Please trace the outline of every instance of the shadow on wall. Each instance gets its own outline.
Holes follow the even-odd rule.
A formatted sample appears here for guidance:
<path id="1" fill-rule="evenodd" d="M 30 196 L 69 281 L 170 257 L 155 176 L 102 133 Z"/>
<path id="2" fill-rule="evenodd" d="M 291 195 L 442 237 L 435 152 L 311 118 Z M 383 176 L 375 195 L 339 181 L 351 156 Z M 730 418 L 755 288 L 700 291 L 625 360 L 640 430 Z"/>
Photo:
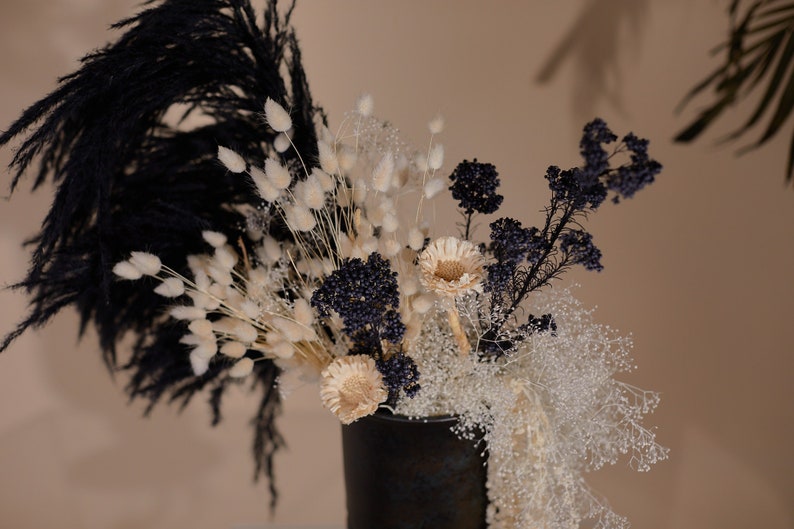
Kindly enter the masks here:
<path id="1" fill-rule="evenodd" d="M 605 100 L 621 114 L 626 114 L 623 108 L 621 87 L 623 86 L 620 63 L 621 55 L 628 50 L 638 51 L 641 40 L 641 35 L 646 24 L 649 0 L 589 0 L 572 25 L 549 55 L 535 78 L 538 84 L 550 83 L 566 61 L 573 63 L 574 73 L 572 109 L 577 120 L 584 121 L 591 119 L 600 100 Z"/>

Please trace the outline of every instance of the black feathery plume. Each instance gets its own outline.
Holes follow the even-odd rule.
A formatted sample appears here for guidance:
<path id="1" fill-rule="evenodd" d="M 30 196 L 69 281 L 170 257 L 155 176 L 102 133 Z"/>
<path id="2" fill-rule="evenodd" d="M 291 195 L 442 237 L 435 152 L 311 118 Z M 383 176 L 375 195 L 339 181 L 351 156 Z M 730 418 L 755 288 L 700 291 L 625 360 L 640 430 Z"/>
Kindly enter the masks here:
<path id="1" fill-rule="evenodd" d="M 315 120 L 323 113 L 313 106 L 302 65 L 297 41 L 289 21 L 294 4 L 281 15 L 274 0 L 268 3 L 260 26 L 249 0 L 150 0 L 140 13 L 112 26 L 124 32 L 116 42 L 83 58 L 80 70 L 61 79 L 57 90 L 28 108 L 0 137 L 0 147 L 17 138 L 22 140 L 11 163 L 13 192 L 24 174 L 34 173 L 33 190 L 50 181 L 57 186 L 53 203 L 39 233 L 26 243 L 32 247 L 32 262 L 26 278 L 12 287 L 26 290 L 31 298 L 30 313 L 0 345 L 0 352 L 27 329 L 41 327 L 64 307 L 74 306 L 80 314 L 80 335 L 91 323 L 96 327 L 104 359 L 111 370 L 126 369 L 131 375 L 126 389 L 131 398 L 149 399 L 150 407 L 164 398 L 186 404 L 198 391 L 208 388 L 215 423 L 228 378 L 223 363 L 213 363 L 206 374 L 195 378 L 180 338 L 184 331 L 165 319 L 163 300 L 139 282 L 115 281 L 111 267 L 135 250 L 156 253 L 171 269 L 187 274 L 186 256 L 206 251 L 199 232 L 205 228 L 223 232 L 235 242 L 246 222 L 239 205 L 261 206 L 261 200 L 245 176 L 228 172 L 217 160 L 218 146 L 230 147 L 252 163 L 261 164 L 275 136 L 261 117 L 268 96 L 290 110 L 295 132 L 292 139 L 299 153 L 316 154 Z M 272 423 L 281 406 L 273 387 L 278 368 L 270 361 L 256 362 L 254 376 L 263 399 L 254 421 L 257 477 L 261 473 L 272 479 L 272 455 L 282 442 Z M 136 337 L 130 356 L 122 362 L 117 356 L 117 343 L 130 332 Z"/>

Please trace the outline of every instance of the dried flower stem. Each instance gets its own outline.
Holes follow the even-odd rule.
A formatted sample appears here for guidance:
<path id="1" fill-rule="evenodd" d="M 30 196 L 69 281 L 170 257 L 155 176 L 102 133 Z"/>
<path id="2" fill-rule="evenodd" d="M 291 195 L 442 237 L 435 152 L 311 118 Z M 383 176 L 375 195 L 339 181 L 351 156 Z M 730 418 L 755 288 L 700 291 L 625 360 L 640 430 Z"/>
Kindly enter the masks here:
<path id="1" fill-rule="evenodd" d="M 471 350 L 471 345 L 461 324 L 459 313 L 457 308 L 454 305 L 447 309 L 448 320 L 450 327 L 458 345 L 460 356 L 467 356 Z"/>

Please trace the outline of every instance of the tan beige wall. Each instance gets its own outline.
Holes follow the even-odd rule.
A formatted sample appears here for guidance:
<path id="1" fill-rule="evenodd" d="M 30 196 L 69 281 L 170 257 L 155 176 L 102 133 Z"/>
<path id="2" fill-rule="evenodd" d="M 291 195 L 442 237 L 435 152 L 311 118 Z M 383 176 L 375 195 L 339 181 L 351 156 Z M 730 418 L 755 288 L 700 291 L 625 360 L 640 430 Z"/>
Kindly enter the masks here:
<path id="1" fill-rule="evenodd" d="M 447 168 L 464 156 L 494 162 L 503 176 L 506 213 L 537 223 L 546 197 L 542 176 L 546 165 L 576 163 L 579 126 L 594 115 L 602 116 L 619 132 L 633 130 L 652 139 L 652 149 L 666 170 L 655 186 L 619 208 L 604 207 L 589 225 L 605 255 L 603 274 L 571 274 L 585 303 L 598 306 L 598 320 L 634 334 L 637 369 L 628 380 L 663 393 L 662 406 L 651 418 L 672 458 L 647 474 L 636 474 L 624 464 L 592 476 L 592 482 L 635 527 L 651 529 L 786 529 L 794 526 L 793 396 L 794 234 L 794 190 L 782 184 L 788 137 L 740 158 L 710 143 L 719 133 L 694 146 L 675 145 L 669 140 L 693 114 L 672 114 L 682 95 L 713 66 L 706 53 L 725 33 L 724 0 L 470 1 L 303 1 L 298 4 L 295 19 L 314 96 L 337 121 L 362 90 L 374 94 L 378 114 L 394 121 L 415 142 L 425 141 L 425 122 L 440 110 L 446 117 Z M 214 431 L 200 402 L 180 415 L 165 407 L 143 421 L 139 404 L 128 405 L 122 393 L 124 375 L 111 379 L 103 368 L 92 335 L 77 345 L 75 316 L 65 313 L 43 331 L 27 334 L 0 358 L 0 528 L 230 528 L 268 523 L 266 486 L 251 484 L 248 419 L 255 404 L 241 392 L 229 399 L 226 422 Z M 54 87 L 55 77 L 73 71 L 78 57 L 109 39 L 107 24 L 133 12 L 133 0 L 2 0 L 0 12 L 0 127 L 5 127 L 27 105 Z M 290 447 L 276 462 L 281 499 L 276 521 L 284 523 L 341 525 L 344 517 L 338 426 L 321 408 L 311 387 L 290 398 L 281 424 Z M 50 199 L 46 190 L 31 197 L 24 182 L 22 192 L 0 206 L 0 282 L 21 279 L 28 259 L 18 245 L 37 228 Z M 24 296 L 0 293 L 0 332 L 8 331 L 24 313 Z M 557 49 L 563 60 L 548 83 L 538 84 L 537 78 Z"/>

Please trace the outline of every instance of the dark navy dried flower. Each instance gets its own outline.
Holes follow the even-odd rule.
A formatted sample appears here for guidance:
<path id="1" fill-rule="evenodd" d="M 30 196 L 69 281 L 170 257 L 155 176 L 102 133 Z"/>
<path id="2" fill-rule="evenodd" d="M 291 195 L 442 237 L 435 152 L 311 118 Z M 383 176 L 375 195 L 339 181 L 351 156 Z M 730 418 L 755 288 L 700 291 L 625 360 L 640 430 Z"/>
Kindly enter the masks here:
<path id="1" fill-rule="evenodd" d="M 621 198 L 630 198 L 638 191 L 654 181 L 655 177 L 662 169 L 662 165 L 649 157 L 647 152 L 648 140 L 639 138 L 632 133 L 630 133 L 624 137 L 623 142 L 631 154 L 631 163 L 620 167 L 608 174 L 606 178 L 606 184 L 608 188 L 616 193 L 612 201 L 618 203 Z"/>
<path id="2" fill-rule="evenodd" d="M 542 314 L 539 318 L 531 314 L 529 315 L 528 322 L 521 328 L 530 334 L 538 333 L 551 332 L 553 336 L 556 334 L 557 326 L 552 314 L 548 313 L 546 314 Z"/>
<path id="3" fill-rule="evenodd" d="M 597 118 L 585 125 L 580 143 L 580 152 L 585 162 L 583 170 L 586 174 L 597 177 L 609 168 L 609 155 L 606 150 L 602 147 L 602 144 L 609 144 L 617 140 L 617 136 L 610 130 L 605 122 L 601 118 Z"/>
<path id="4" fill-rule="evenodd" d="M 498 292 L 504 289 L 510 281 L 517 266 L 526 260 L 532 265 L 540 258 L 547 243 L 536 227 L 524 228 L 520 221 L 511 218 L 503 217 L 490 224 L 491 232 L 490 237 L 492 242 L 490 248 L 496 262 L 485 266 L 488 275 L 484 286 L 485 290 Z"/>
<path id="5" fill-rule="evenodd" d="M 366 262 L 358 258 L 347 259 L 342 265 L 325 279 L 323 283 L 312 295 L 311 304 L 323 316 L 329 316 L 331 310 L 337 311 L 344 323 L 343 332 L 356 341 L 366 341 L 366 335 L 369 333 L 393 343 L 400 342 L 406 329 L 397 312 L 399 305 L 399 293 L 397 281 L 397 273 L 391 270 L 389 262 L 376 253 L 372 253 Z"/>
<path id="6" fill-rule="evenodd" d="M 449 188 L 454 199 L 459 200 L 459 206 L 468 216 L 475 212 L 489 214 L 497 211 L 504 198 L 496 192 L 500 182 L 494 165 L 487 163 L 480 163 L 475 159 L 471 162 L 465 160 L 457 166 L 449 178 L 453 183 Z"/>
<path id="7" fill-rule="evenodd" d="M 583 210 L 587 208 L 597 209 L 607 196 L 607 189 L 597 173 L 585 171 L 579 168 L 575 168 L 564 171 L 555 166 L 550 166 L 545 176 L 554 195 L 555 199 L 561 203 L 569 204 L 573 210 Z"/>
<path id="8" fill-rule="evenodd" d="M 564 233 L 560 236 L 560 250 L 567 258 L 571 264 L 579 264 L 583 266 L 588 270 L 597 271 L 601 271 L 603 267 L 600 262 L 602 254 L 600 250 L 595 246 L 592 240 L 592 235 L 582 230 L 571 230 Z"/>
<path id="9" fill-rule="evenodd" d="M 407 397 L 413 398 L 421 388 L 418 382 L 419 378 L 419 372 L 416 364 L 412 358 L 401 351 L 391 355 L 387 360 L 380 359 L 376 360 L 376 366 L 382 375 L 385 386 L 388 388 L 389 396 L 386 404 L 393 405 L 397 400 L 402 389 Z"/>

